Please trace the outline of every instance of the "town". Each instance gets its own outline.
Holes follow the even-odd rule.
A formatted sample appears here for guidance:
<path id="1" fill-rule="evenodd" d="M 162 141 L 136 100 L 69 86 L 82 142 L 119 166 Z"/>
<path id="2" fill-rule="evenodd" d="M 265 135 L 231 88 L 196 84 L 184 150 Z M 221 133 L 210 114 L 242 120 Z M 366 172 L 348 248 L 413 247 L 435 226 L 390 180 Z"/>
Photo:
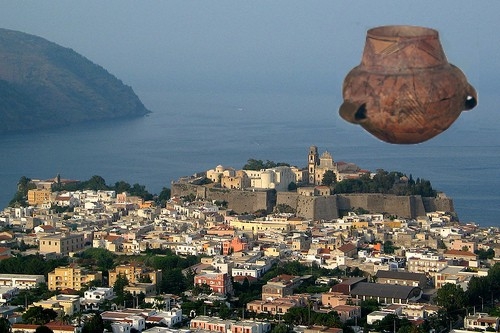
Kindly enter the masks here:
<path id="1" fill-rule="evenodd" d="M 426 181 L 401 174 L 363 170 L 353 163 L 336 162 L 328 151 L 320 155 L 317 147 L 311 146 L 305 159 L 308 166 L 301 168 L 279 163 L 252 160 L 241 170 L 221 166 L 174 181 L 171 189 L 155 200 L 107 188 L 76 189 L 77 181 L 57 177 L 43 180 L 24 178 L 17 189 L 25 194 L 25 204 L 12 204 L 0 213 L 0 332 L 163 332 L 280 333 L 457 332 L 498 331 L 500 327 L 500 310 L 497 306 L 500 294 L 499 229 L 459 223 L 450 198 L 433 190 Z M 366 184 L 388 182 L 388 193 L 378 185 L 361 193 Z"/>

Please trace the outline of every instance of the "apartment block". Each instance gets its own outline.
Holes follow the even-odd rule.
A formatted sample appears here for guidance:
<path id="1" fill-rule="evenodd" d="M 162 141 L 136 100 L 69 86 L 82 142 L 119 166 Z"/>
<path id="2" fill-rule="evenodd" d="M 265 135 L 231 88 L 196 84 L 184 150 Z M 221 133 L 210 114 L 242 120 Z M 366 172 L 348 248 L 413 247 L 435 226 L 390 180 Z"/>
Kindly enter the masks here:
<path id="1" fill-rule="evenodd" d="M 219 293 L 224 295 L 233 293 L 232 283 L 229 275 L 224 273 L 225 274 L 215 273 L 203 273 L 195 276 L 195 285 L 200 285 L 205 284 L 209 286 L 212 292 Z"/>
<path id="2" fill-rule="evenodd" d="M 141 266 L 138 266 L 131 264 L 127 265 L 121 265 L 117 266 L 114 270 L 109 270 L 109 286 L 113 286 L 117 279 L 119 275 L 126 277 L 129 283 L 132 284 L 143 282 L 148 279 L 150 280 L 152 284 L 157 285 L 162 279 L 162 270 L 155 270 Z"/>
<path id="3" fill-rule="evenodd" d="M 62 267 L 54 268 L 56 269 L 48 274 L 48 289 L 52 291 L 64 289 L 68 288 L 76 290 L 80 290 L 83 286 L 93 281 L 100 280 L 102 281 L 102 272 L 90 272 L 84 269 L 79 267 L 68 266 L 66 267 Z"/>
<path id="4" fill-rule="evenodd" d="M 45 283 L 45 279 L 44 275 L 31 275 L 9 274 L 0 274 L 0 287 L 15 287 L 19 289 L 28 289 L 37 287 L 41 283 Z"/>
<path id="5" fill-rule="evenodd" d="M 29 205 L 34 206 L 36 206 L 41 205 L 45 203 L 49 203 L 51 198 L 51 191 L 48 189 L 30 189 L 32 190 L 28 190 L 28 201 Z"/>
<path id="6" fill-rule="evenodd" d="M 39 243 L 39 251 L 42 253 L 55 253 L 60 254 L 64 256 L 72 252 L 76 252 L 83 251 L 84 247 L 84 235 L 79 233 L 61 233 L 45 236 L 40 238 Z"/>

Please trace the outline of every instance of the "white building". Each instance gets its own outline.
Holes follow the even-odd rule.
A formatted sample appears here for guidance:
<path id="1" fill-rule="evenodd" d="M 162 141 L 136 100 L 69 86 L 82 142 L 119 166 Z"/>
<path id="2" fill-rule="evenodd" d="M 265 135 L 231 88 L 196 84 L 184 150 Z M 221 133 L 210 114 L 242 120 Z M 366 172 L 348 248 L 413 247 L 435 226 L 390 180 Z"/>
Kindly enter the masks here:
<path id="1" fill-rule="evenodd" d="M 111 324 L 112 332 L 115 333 L 130 333 L 131 331 L 132 325 L 127 322 L 114 322 Z"/>
<path id="2" fill-rule="evenodd" d="M 255 278 L 259 278 L 263 276 L 265 272 L 265 267 L 264 265 L 260 265 L 244 263 L 245 264 L 237 264 L 232 270 L 232 276 L 250 276 Z"/>
<path id="3" fill-rule="evenodd" d="M 176 255 L 193 255 L 195 256 L 199 254 L 198 247 L 195 245 L 184 244 L 180 244 L 175 246 L 175 251 Z"/>
<path id="4" fill-rule="evenodd" d="M 219 183 L 221 178 L 224 176 L 229 177 L 234 177 L 236 173 L 235 169 L 230 168 L 226 168 L 221 165 L 218 165 L 215 169 L 211 169 L 206 172 L 206 177 L 215 183 Z"/>
<path id="5" fill-rule="evenodd" d="M 384 319 L 387 315 L 392 314 L 393 314 L 393 312 L 383 311 L 375 311 L 367 315 L 367 324 L 371 325 L 377 321 Z"/>
<path id="6" fill-rule="evenodd" d="M 128 329 L 126 324 L 128 324 L 130 328 L 134 328 L 139 331 L 143 331 L 146 327 L 146 320 L 144 314 L 138 310 L 128 309 L 123 311 L 106 311 L 101 314 L 102 319 L 115 323 L 119 324 L 120 323 L 126 325 L 115 325 L 117 329 L 116 333 L 117 332 L 128 332 L 126 331 L 120 331 Z M 112 331 L 115 332 L 115 330 Z"/>
<path id="7" fill-rule="evenodd" d="M 171 327 L 178 323 L 182 323 L 182 310 L 177 308 L 175 308 L 169 311 L 159 311 L 154 314 L 154 315 L 147 318 L 147 322 L 164 323 L 167 327 Z"/>
<path id="8" fill-rule="evenodd" d="M 271 331 L 271 324 L 267 322 L 261 322 L 246 320 L 242 320 L 244 321 L 239 321 L 232 324 L 231 327 L 231 333 L 267 333 Z"/>
<path id="9" fill-rule="evenodd" d="M 275 189 L 278 191 L 287 191 L 289 184 L 296 181 L 296 175 L 290 167 L 286 166 L 281 166 L 277 167 L 263 170 L 243 170 L 247 175 L 250 179 L 251 187 L 265 189 Z"/>
<path id="10" fill-rule="evenodd" d="M 45 279 L 44 275 L 31 275 L 9 274 L 0 274 L 0 287 L 15 287 L 21 289 L 28 289 L 37 287 L 37 285 L 41 283 L 45 283 Z"/>
<path id="11" fill-rule="evenodd" d="M 115 296 L 113 289 L 114 288 L 94 287 L 84 292 L 84 296 L 81 300 L 81 305 L 87 309 L 91 309 L 93 310 L 98 309 L 100 304 L 107 300 L 112 300 Z"/>
<path id="12" fill-rule="evenodd" d="M 469 330 L 490 331 L 498 332 L 499 329 L 500 319 L 499 317 L 494 317 L 490 316 L 486 313 L 477 313 L 475 314 L 466 316 L 464 323 L 464 327 Z"/>

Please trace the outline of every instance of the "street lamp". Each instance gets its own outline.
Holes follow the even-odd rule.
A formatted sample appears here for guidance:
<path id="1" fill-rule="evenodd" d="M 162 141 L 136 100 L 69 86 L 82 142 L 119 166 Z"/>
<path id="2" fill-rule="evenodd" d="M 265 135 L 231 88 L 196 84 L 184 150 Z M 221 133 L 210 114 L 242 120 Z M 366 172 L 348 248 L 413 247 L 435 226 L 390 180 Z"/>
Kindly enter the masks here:
<path id="1" fill-rule="evenodd" d="M 479 296 L 479 297 L 481 300 L 481 312 L 484 312 L 484 300 L 482 296 Z"/>

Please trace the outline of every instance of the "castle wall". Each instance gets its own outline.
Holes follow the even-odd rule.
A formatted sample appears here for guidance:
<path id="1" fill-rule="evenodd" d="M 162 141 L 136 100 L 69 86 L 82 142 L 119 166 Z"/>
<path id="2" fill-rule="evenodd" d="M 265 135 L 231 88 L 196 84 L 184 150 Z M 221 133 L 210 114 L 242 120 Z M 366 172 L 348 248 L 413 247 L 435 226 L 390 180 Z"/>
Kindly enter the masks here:
<path id="1" fill-rule="evenodd" d="M 233 190 L 221 188 L 213 188 L 209 187 L 183 183 L 172 183 L 171 194 L 173 196 L 180 197 L 189 195 L 190 193 L 194 194 L 199 198 L 207 200 L 226 201 L 228 204 L 228 208 L 240 214 L 245 213 L 252 213 L 261 209 L 266 209 L 270 214 L 276 204 L 276 191 L 272 190 L 251 191 Z"/>
<path id="2" fill-rule="evenodd" d="M 453 202 L 454 201 L 450 198 L 446 197 L 428 198 L 424 197 L 423 199 L 422 197 L 423 204 L 426 212 L 438 211 L 451 212 L 455 212 Z"/>
<path id="3" fill-rule="evenodd" d="M 399 216 L 397 217 L 410 217 L 414 218 L 418 216 L 425 215 L 426 210 L 422 198 L 419 196 L 402 196 L 378 194 L 341 194 L 337 196 L 338 208 L 342 210 L 349 210 L 355 208 L 362 208 L 374 213 L 386 213 Z M 427 198 L 431 200 L 432 202 L 432 198 Z"/>
<path id="4" fill-rule="evenodd" d="M 339 217 L 338 210 L 337 202 L 335 196 L 318 196 L 320 197 L 315 197 L 314 214 L 313 220 L 331 220 L 335 219 Z"/>
<path id="5" fill-rule="evenodd" d="M 305 196 L 300 195 L 295 192 L 277 192 L 277 204 L 284 204 L 289 206 L 295 209 L 297 209 L 298 202 L 300 198 Z M 301 215 L 299 216 L 303 216 L 305 215 Z"/>
<path id="6" fill-rule="evenodd" d="M 438 211 L 454 212 L 453 201 L 448 197 L 428 198 L 423 198 L 419 196 L 401 196 L 378 194 L 344 194 L 328 196 L 303 196 L 293 192 L 277 192 L 273 190 L 257 191 L 246 191 L 214 188 L 182 183 L 172 183 L 172 196 L 182 197 L 192 193 L 203 199 L 223 201 L 228 202 L 228 208 L 238 213 L 252 213 L 263 208 L 272 213 L 276 204 L 286 204 L 295 209 L 298 215 L 307 219 L 320 220 L 330 220 L 338 218 L 338 210 L 349 210 L 357 208 L 362 208 L 374 213 L 385 213 L 404 218 L 415 218 L 423 215 L 427 212 Z"/>

